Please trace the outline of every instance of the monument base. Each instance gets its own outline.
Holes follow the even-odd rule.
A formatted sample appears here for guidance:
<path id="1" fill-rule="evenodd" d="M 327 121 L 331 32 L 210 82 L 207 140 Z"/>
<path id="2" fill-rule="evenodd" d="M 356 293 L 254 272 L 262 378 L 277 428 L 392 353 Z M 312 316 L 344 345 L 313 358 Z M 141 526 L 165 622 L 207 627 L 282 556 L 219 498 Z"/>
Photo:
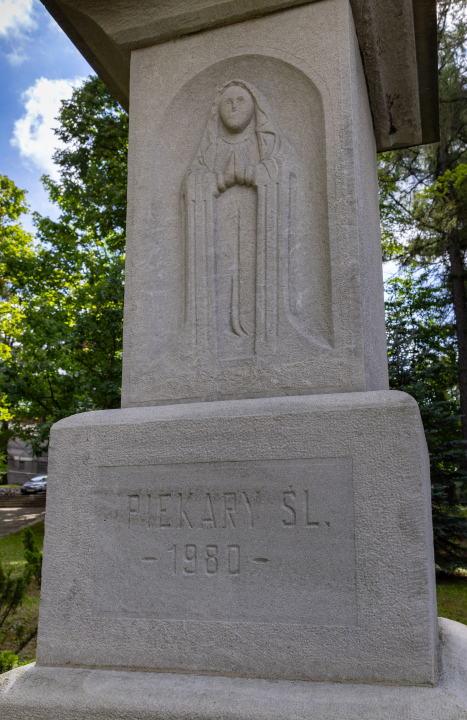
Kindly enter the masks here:
<path id="1" fill-rule="evenodd" d="M 428 455 L 417 403 L 405 393 L 390 391 L 216 402 L 83 413 L 58 422 L 52 429 L 37 661 L 38 665 L 201 674 L 253 678 L 434 686 L 437 680 L 436 661 L 437 620 L 433 556 Z"/>
<path id="2" fill-rule="evenodd" d="M 439 667 L 441 675 L 435 688 L 252 679 L 220 676 L 118 671 L 78 668 L 40 667 L 33 664 L 16 669 L 0 676 L 0 715 L 3 720 L 90 720 L 95 717 L 101 720 L 183 720 L 264 720 L 306 720 L 403 720 L 462 720 L 467 718 L 467 626 L 440 617 Z"/>

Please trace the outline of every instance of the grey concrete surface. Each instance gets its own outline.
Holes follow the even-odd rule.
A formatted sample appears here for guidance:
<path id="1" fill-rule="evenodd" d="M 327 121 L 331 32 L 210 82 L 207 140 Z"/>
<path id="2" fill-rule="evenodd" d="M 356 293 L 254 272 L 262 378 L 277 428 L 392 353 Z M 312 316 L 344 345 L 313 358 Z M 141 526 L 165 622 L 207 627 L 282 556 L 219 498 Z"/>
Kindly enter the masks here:
<path id="1" fill-rule="evenodd" d="M 375 144 L 366 87 L 350 9 L 346 0 L 326 0 L 246 23 L 241 23 L 135 51 L 132 62 L 129 179 L 122 402 L 123 407 L 208 400 L 388 389 Z M 228 129 L 219 112 L 224 95 L 241 86 L 254 111 L 249 123 L 241 133 Z"/>
<path id="2" fill-rule="evenodd" d="M 351 0 L 369 89 L 378 150 L 437 141 L 438 135 L 436 32 L 436 0 Z M 114 2 L 90 0 L 41 0 L 125 108 L 129 106 L 130 55 L 133 50 L 210 28 L 237 22 L 303 4 L 305 0 L 232 0 L 228 2 L 217 0 L 171 0 L 133 3 L 129 0 Z M 316 36 L 311 31 L 309 40 L 314 42 Z"/>
<path id="3" fill-rule="evenodd" d="M 41 521 L 45 518 L 45 509 L 36 508 L 14 507 L 0 507 L 0 539 L 6 537 L 22 530 L 26 527 L 33 525 Z"/>
<path id="4" fill-rule="evenodd" d="M 39 664 L 175 670 L 304 679 L 431 684 L 435 682 L 436 609 L 427 452 L 418 407 L 409 395 L 388 391 L 205 403 L 84 413 L 58 422 L 52 430 L 49 460 L 48 501 L 37 659 Z"/>
<path id="5" fill-rule="evenodd" d="M 110 671 L 98 669 L 39 667 L 32 664 L 0 676 L 0 716 L 5 720 L 165 720 L 176 718 L 180 720 L 282 720 L 414 720 L 466 720 L 467 713 L 467 627 L 456 622 L 440 618 L 440 636 L 439 653 L 440 679 L 435 688 L 379 685 L 297 682 L 193 675 Z"/>

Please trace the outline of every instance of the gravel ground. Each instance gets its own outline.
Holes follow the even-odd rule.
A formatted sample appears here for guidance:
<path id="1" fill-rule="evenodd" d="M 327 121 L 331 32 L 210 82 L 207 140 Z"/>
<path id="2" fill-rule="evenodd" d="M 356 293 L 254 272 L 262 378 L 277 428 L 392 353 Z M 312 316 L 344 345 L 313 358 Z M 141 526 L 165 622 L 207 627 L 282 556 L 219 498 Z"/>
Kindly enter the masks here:
<path id="1" fill-rule="evenodd" d="M 45 515 L 45 509 L 37 508 L 0 508 L 0 538 L 6 537 L 38 522 L 44 519 Z"/>

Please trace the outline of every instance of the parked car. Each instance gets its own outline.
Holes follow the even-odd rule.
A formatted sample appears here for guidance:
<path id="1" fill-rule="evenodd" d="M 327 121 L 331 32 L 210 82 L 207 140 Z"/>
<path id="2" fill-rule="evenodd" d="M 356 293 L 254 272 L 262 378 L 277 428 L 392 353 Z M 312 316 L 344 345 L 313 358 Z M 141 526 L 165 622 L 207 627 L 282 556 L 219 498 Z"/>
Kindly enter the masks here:
<path id="1" fill-rule="evenodd" d="M 21 490 L 21 494 L 27 494 L 46 493 L 47 481 L 47 475 L 40 475 L 42 476 L 37 476 L 27 481 L 22 485 Z"/>

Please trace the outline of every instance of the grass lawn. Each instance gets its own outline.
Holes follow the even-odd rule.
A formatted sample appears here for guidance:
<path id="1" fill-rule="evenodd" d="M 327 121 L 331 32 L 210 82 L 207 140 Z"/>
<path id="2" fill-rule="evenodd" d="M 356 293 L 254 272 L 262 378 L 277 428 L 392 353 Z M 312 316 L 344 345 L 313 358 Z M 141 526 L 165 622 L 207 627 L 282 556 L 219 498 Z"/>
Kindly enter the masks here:
<path id="1" fill-rule="evenodd" d="M 438 615 L 444 617 L 458 621 L 467 625 L 467 577 L 463 575 L 453 575 L 445 573 L 439 573 L 437 576 L 437 593 Z"/>
<path id="2" fill-rule="evenodd" d="M 438 573 L 437 578 L 437 589 L 438 615 L 444 617 L 458 621 L 467 625 L 467 576 Z M 6 621 L 6 633 L 0 634 L 0 650 L 10 650 L 14 652 L 20 644 L 22 637 L 26 637 L 37 624 L 39 607 L 39 590 L 33 581 L 26 601 L 20 609 Z M 23 556 L 22 532 L 20 532 L 0 540 L 0 559 L 5 569 L 11 568 L 15 575 L 20 573 L 25 563 Z M 19 654 L 20 662 L 30 662 L 35 659 L 36 643 L 35 637 Z M 38 543 L 42 549 L 44 533 L 44 522 L 41 522 L 31 527 L 35 535 Z"/>

